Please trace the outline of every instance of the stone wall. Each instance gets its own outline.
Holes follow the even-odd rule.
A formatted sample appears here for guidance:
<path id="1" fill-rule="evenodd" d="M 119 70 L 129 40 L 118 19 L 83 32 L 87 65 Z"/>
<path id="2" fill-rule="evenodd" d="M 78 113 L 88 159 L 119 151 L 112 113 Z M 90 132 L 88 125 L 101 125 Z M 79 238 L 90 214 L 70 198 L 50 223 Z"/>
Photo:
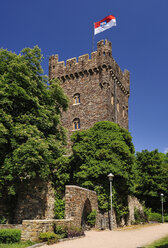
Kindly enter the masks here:
<path id="1" fill-rule="evenodd" d="M 54 217 L 54 191 L 51 186 L 51 184 L 43 181 L 37 180 L 39 181 L 34 181 L 32 182 L 28 185 L 21 187 L 19 193 L 17 203 L 15 209 L 15 214 L 14 218 L 13 223 L 21 223 L 23 219 L 24 220 L 45 219 L 53 219 Z"/>
<path id="2" fill-rule="evenodd" d="M 65 192 L 65 219 L 61 220 L 48 219 L 24 220 L 22 221 L 22 225 L 9 225 L 11 224 L 4 225 L 0 225 L 0 228 L 16 228 L 22 230 L 22 240 L 30 240 L 34 241 L 38 240 L 39 234 L 42 232 L 53 232 L 53 224 L 59 225 L 65 227 L 70 227 L 71 225 L 80 227 L 82 225 L 84 228 L 86 224 L 86 217 L 94 208 L 97 212 L 96 223 L 95 227 L 101 229 L 110 229 L 110 213 L 101 214 L 98 209 L 98 204 L 96 192 L 87 189 L 72 185 L 67 185 Z M 135 221 L 134 214 L 135 209 L 138 209 L 143 217 L 143 208 L 141 204 L 137 198 L 133 196 L 128 196 L 128 202 L 129 214 L 127 223 L 124 218 L 121 223 L 117 224 L 124 225 L 131 225 Z M 35 202 L 35 205 L 31 205 L 33 201 L 31 200 L 31 204 L 28 204 L 28 206 L 22 206 L 29 211 L 30 211 L 29 215 L 40 218 L 40 215 L 33 215 L 36 213 L 41 213 L 43 207 L 36 204 L 38 202 Z M 118 227 L 117 226 L 115 213 L 113 208 L 113 224 L 112 228 Z M 44 214 L 53 215 L 53 208 L 49 208 L 49 210 L 44 210 Z M 50 192 L 52 192 L 50 184 L 47 187 Z M 48 205 L 50 205 L 50 195 L 47 199 L 48 201 Z M 39 207 L 39 211 L 35 212 L 35 207 Z M 25 210 L 20 213 L 23 219 L 23 214 Z M 53 198 L 51 198 L 51 206 L 52 202 Z M 35 190 L 36 194 L 38 192 Z M 30 210 L 32 210 L 32 214 Z"/>
<path id="3" fill-rule="evenodd" d="M 106 212 L 103 214 L 99 212 L 98 213 L 96 219 L 96 225 L 95 227 L 103 230 L 105 229 L 109 229 L 111 228 L 110 223 L 110 212 Z M 117 225 L 115 212 L 113 209 L 112 213 L 113 217 L 112 229 L 117 227 Z"/>
<path id="4" fill-rule="evenodd" d="M 85 224 L 86 218 L 85 220 L 86 215 L 90 213 L 91 211 L 95 209 L 97 213 L 96 218 L 96 222 L 95 227 L 101 229 L 109 229 L 110 227 L 110 213 L 107 212 L 103 214 L 98 210 L 98 206 L 97 195 L 95 191 L 89 190 L 81 187 L 69 185 L 67 187 L 66 185 L 65 198 L 65 218 L 69 219 L 70 218 L 72 219 L 73 225 L 77 226 L 81 226 L 85 227 L 86 222 Z M 116 218 L 116 216 L 114 210 L 113 211 L 113 228 L 117 227 Z"/>
<path id="5" fill-rule="evenodd" d="M 26 240 L 37 241 L 41 232 L 53 232 L 53 224 L 55 223 L 57 225 L 64 227 L 70 227 L 72 221 L 67 219 L 65 220 L 56 220 L 52 219 L 50 220 L 23 220 L 22 225 L 22 240 Z"/>
<path id="6" fill-rule="evenodd" d="M 68 137 L 73 133 L 73 121 L 76 117 L 80 119 L 80 129 L 85 130 L 93 126 L 97 121 L 112 121 L 127 129 L 128 129 L 128 110 L 129 86 L 129 73 L 126 69 L 123 73 L 112 56 L 112 46 L 111 42 L 102 40 L 97 43 L 97 51 L 93 52 L 90 60 L 88 54 L 83 55 L 78 58 L 78 63 L 76 58 L 68 59 L 65 66 L 64 62 L 58 62 L 58 55 L 54 55 L 50 57 L 49 66 L 49 79 L 58 78 L 61 80 L 61 85 L 70 101 L 69 107 L 67 111 L 62 113 L 62 123 L 64 127 L 68 129 Z M 73 98 L 75 94 L 80 94 L 80 103 L 74 105 Z"/>
<path id="7" fill-rule="evenodd" d="M 96 192 L 83 188 L 77 186 L 69 185 L 67 187 L 66 185 L 65 196 L 65 218 L 68 219 L 72 219 L 75 226 L 78 226 L 85 225 L 86 219 L 86 215 L 92 211 L 94 208 L 98 213 L 98 205 Z"/>
<path id="8" fill-rule="evenodd" d="M 136 197 L 132 196 L 128 196 L 128 203 L 129 213 L 127 225 L 132 225 L 130 224 L 134 223 L 135 220 L 134 215 L 135 209 L 138 209 L 141 215 L 144 216 L 143 206 L 142 205 Z"/>
<path id="9" fill-rule="evenodd" d="M 22 225 L 20 224 L 0 224 L 0 229 L 17 229 L 22 230 Z"/>
<path id="10" fill-rule="evenodd" d="M 113 228 L 116 228 L 117 226 L 121 226 L 120 227 L 133 224 L 135 221 L 134 215 L 135 211 L 135 209 L 139 210 L 140 213 L 143 218 L 144 216 L 144 214 L 143 207 L 139 200 L 134 196 L 128 196 L 128 210 L 129 212 L 127 218 L 121 218 L 120 223 L 117 223 L 116 220 L 116 215 L 114 209 L 113 210 Z M 110 227 L 110 213 L 106 212 L 107 213 L 101 214 L 99 211 L 98 214 L 96 223 L 96 227 L 104 229 L 109 229 Z"/>

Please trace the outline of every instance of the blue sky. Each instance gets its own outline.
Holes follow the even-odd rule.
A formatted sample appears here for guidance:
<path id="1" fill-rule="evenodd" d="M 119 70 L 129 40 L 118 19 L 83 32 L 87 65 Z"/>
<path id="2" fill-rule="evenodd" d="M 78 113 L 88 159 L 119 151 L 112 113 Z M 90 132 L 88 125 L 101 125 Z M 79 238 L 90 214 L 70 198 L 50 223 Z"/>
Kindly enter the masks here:
<path id="1" fill-rule="evenodd" d="M 114 58 L 120 66 L 123 71 L 126 67 L 130 72 L 131 86 L 131 93 L 129 103 L 129 130 L 132 136 L 136 151 L 140 151 L 144 149 L 152 150 L 158 148 L 160 152 L 164 152 L 168 147 L 168 113 L 167 109 L 168 103 L 168 76 L 167 78 L 168 65 L 168 0 L 108 0 L 104 1 L 100 0 L 63 0 L 0 0 L 1 13 L 0 16 L 0 47 L 10 50 L 17 53 L 25 47 L 32 47 L 37 44 L 41 49 L 44 56 L 43 66 L 45 74 L 48 74 L 48 60 L 50 55 L 58 53 L 61 61 L 87 53 L 91 53 L 91 48 L 93 23 L 102 19 L 110 14 L 115 15 L 117 22 L 117 26 L 95 36 L 95 49 L 97 41 L 107 38 L 112 42 L 112 54 Z"/>

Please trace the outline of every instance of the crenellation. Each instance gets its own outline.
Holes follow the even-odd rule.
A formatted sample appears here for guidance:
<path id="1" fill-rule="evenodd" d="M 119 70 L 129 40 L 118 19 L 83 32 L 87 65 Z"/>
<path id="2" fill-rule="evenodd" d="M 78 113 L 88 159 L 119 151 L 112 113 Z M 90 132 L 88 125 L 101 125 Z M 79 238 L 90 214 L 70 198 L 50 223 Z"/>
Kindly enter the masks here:
<path id="1" fill-rule="evenodd" d="M 85 54 L 78 57 L 78 63 L 83 65 L 84 64 L 88 62 L 89 60 L 89 54 Z"/>
<path id="2" fill-rule="evenodd" d="M 123 73 L 121 69 L 118 65 L 114 59 L 113 60 L 113 74 L 115 74 L 115 76 L 125 89 L 125 91 L 129 93 L 129 83 L 130 85 L 129 71 L 125 70 L 124 73 Z"/>
<path id="3" fill-rule="evenodd" d="M 97 51 L 93 52 L 91 54 L 91 59 L 92 63 L 95 63 L 96 65 L 97 57 Z"/>
<path id="4" fill-rule="evenodd" d="M 106 59 L 110 60 L 112 57 L 112 46 L 111 42 L 110 42 L 107 40 L 103 41 L 105 40 L 102 40 L 98 42 L 97 45 L 97 56 L 98 54 L 97 58 L 100 59 L 100 58 L 104 60 L 105 59 Z"/>
<path id="5" fill-rule="evenodd" d="M 97 47 L 98 51 L 101 47 L 104 47 L 104 40 L 101 40 L 97 42 Z"/>
<path id="6" fill-rule="evenodd" d="M 66 61 L 66 67 L 67 69 L 71 69 L 75 67 L 77 62 L 76 57 L 69 59 Z"/>
<path id="7" fill-rule="evenodd" d="M 110 53 L 104 50 L 110 50 L 111 52 L 111 46 L 112 48 L 111 42 L 102 40 L 97 43 L 98 50 L 94 52 L 92 52 L 91 57 L 91 59 L 89 59 L 89 54 L 85 54 L 78 57 L 78 63 L 76 57 L 67 60 L 66 63 L 66 67 L 64 61 L 58 62 L 58 55 L 55 55 L 51 56 L 50 61 L 49 76 L 52 77 L 59 77 L 63 79 L 62 75 L 66 76 L 67 80 L 70 76 L 72 79 L 72 74 L 75 74 L 74 77 L 77 77 L 78 75 L 83 76 L 84 73 L 88 75 L 87 70 L 91 75 L 93 71 L 94 72 L 97 72 L 96 73 L 102 69 L 102 67 L 108 67 L 108 69 L 113 68 L 113 70 L 115 74 L 119 81 L 121 81 L 122 85 L 127 86 L 124 84 L 126 84 L 124 75 L 122 71 L 116 62 L 109 54 Z M 71 74 L 71 76 L 69 75 L 67 74 Z"/>
<path id="8" fill-rule="evenodd" d="M 78 71 L 83 71 L 88 69 L 89 67 L 89 63 L 88 65 L 89 61 L 89 55 L 87 54 L 83 55 L 78 57 L 78 63 L 76 69 Z"/>
<path id="9" fill-rule="evenodd" d="M 55 62 L 55 63 L 58 62 L 59 59 L 58 54 L 54 54 L 56 55 L 52 55 L 50 58 L 50 61 Z"/>
<path id="10" fill-rule="evenodd" d="M 125 79 L 126 77 L 129 82 L 130 78 L 130 72 L 126 69 L 125 68 L 124 73 Z"/>
<path id="11" fill-rule="evenodd" d="M 64 61 L 59 61 L 61 62 L 57 62 L 56 66 L 55 64 L 56 69 L 60 70 L 63 69 L 64 70 L 65 69 L 65 65 Z"/>
<path id="12" fill-rule="evenodd" d="M 109 40 L 105 40 L 105 46 L 108 46 L 111 50 L 112 48 L 112 44 Z"/>

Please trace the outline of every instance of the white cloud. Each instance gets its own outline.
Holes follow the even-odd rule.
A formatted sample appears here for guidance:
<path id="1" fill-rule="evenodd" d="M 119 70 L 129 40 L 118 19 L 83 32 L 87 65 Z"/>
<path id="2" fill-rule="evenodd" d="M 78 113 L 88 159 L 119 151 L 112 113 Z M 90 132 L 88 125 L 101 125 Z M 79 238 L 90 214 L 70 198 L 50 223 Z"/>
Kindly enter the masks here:
<path id="1" fill-rule="evenodd" d="M 164 149 L 164 152 L 165 154 L 168 153 L 168 147 Z"/>

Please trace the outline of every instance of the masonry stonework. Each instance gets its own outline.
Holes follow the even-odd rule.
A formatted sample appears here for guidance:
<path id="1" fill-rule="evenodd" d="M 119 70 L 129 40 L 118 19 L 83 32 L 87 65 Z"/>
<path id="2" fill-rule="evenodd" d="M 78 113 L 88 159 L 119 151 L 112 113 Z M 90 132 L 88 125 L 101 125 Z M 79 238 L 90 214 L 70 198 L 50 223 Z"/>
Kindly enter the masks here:
<path id="1" fill-rule="evenodd" d="M 50 220 L 23 220 L 22 225 L 22 234 L 21 239 L 24 240 L 38 241 L 40 233 L 47 232 L 53 232 L 54 230 L 53 224 L 55 224 L 59 226 L 66 227 L 70 227 L 72 221 L 70 220 L 56 220 L 52 219 Z"/>
<path id="2" fill-rule="evenodd" d="M 98 213 L 98 206 L 97 195 L 95 191 L 90 190 L 76 186 L 72 185 L 68 185 L 66 186 L 65 197 L 65 218 L 68 219 L 72 219 L 75 226 L 78 226 L 85 225 L 87 213 L 88 215 L 91 211 L 95 209 Z"/>
<path id="3" fill-rule="evenodd" d="M 13 223 L 22 223 L 22 220 L 49 219 L 53 219 L 54 217 L 54 202 L 55 200 L 54 191 L 50 183 L 40 180 L 38 180 L 33 181 L 28 185 L 21 187 L 20 186 L 20 191 L 18 196 L 17 203 L 15 209 L 15 214 L 14 218 Z"/>
<path id="4" fill-rule="evenodd" d="M 61 219 L 57 220 L 53 219 L 41 219 L 23 220 L 21 225 L 14 225 L 8 224 L 0 225 L 0 228 L 16 228 L 22 230 L 22 240 L 26 240 L 37 241 L 41 232 L 53 232 L 53 224 L 55 224 L 63 227 L 80 226 L 86 227 L 87 220 L 87 216 L 94 208 L 97 212 L 96 219 L 96 223 L 95 227 L 101 229 L 109 229 L 110 225 L 110 214 L 111 213 L 107 212 L 103 214 L 98 210 L 98 205 L 97 196 L 96 192 L 87 189 L 72 185 L 67 185 L 65 192 L 65 219 Z M 136 197 L 132 196 L 128 196 L 128 204 L 129 214 L 127 222 L 123 218 L 122 223 L 118 223 L 120 226 L 133 224 L 132 223 L 135 221 L 134 214 L 135 209 L 138 209 L 142 215 L 144 215 L 142 206 Z M 117 228 L 116 218 L 114 208 L 113 211 L 113 228 Z"/>
<path id="5" fill-rule="evenodd" d="M 95 191 L 90 190 L 80 187 L 72 185 L 68 185 L 66 186 L 65 197 L 65 218 L 67 219 L 71 219 L 74 226 L 81 226 L 85 227 L 87 220 L 87 216 L 92 210 L 96 210 L 97 214 L 96 215 L 96 222 L 95 227 L 101 229 L 109 229 L 110 225 L 110 213 L 106 213 L 102 214 L 98 209 L 98 204 L 97 195 Z M 115 213 L 113 208 L 113 227 L 117 227 L 116 218 Z"/>
<path id="6" fill-rule="evenodd" d="M 68 138 L 75 129 L 85 130 L 93 126 L 97 121 L 111 121 L 117 123 L 122 127 L 128 129 L 128 100 L 130 92 L 130 79 L 129 72 L 125 69 L 124 74 L 112 56 L 112 44 L 107 40 L 102 40 L 97 43 L 97 51 L 91 53 L 91 60 L 88 54 L 83 55 L 78 58 L 78 63 L 76 58 L 68 59 L 66 63 L 58 61 L 58 55 L 51 56 L 49 62 L 49 78 L 52 79 L 57 78 L 61 81 L 61 85 L 70 101 L 69 107 L 67 111 L 62 113 L 62 124 L 68 131 Z M 80 120 L 80 126 L 74 127 L 73 122 L 76 118 Z M 74 98 L 75 94 L 78 94 L 80 98 L 80 102 L 74 102 Z"/>
<path id="7" fill-rule="evenodd" d="M 134 218 L 135 210 L 135 209 L 139 210 L 139 211 L 142 217 L 143 216 L 144 218 L 144 212 L 143 207 L 139 200 L 134 196 L 128 196 L 128 205 L 129 213 L 127 225 L 130 225 L 135 222 L 135 216 Z"/>

